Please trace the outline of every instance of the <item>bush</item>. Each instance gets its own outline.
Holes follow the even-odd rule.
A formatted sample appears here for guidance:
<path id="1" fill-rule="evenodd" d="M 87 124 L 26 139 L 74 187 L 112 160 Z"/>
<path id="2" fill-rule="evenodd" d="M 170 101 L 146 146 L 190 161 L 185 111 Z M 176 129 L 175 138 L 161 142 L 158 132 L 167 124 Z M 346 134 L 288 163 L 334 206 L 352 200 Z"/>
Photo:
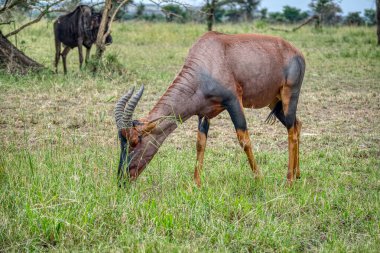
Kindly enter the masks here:
<path id="1" fill-rule="evenodd" d="M 355 25 L 359 26 L 364 24 L 364 20 L 363 19 L 360 15 L 360 12 L 350 12 L 345 19 L 344 23 L 348 25 Z"/>

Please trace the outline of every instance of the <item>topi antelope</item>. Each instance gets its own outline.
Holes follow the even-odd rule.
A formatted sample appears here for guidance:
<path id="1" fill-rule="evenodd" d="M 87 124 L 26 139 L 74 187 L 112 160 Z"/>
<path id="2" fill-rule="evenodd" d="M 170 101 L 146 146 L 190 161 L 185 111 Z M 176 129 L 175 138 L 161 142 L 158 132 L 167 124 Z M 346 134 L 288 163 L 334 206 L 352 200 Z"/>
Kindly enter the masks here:
<path id="1" fill-rule="evenodd" d="M 133 112 L 143 93 L 144 86 L 132 97 L 133 88 L 118 101 L 115 108 L 115 116 L 118 133 L 121 143 L 121 151 L 118 172 L 119 180 L 123 177 L 125 164 L 129 173 L 129 179 L 134 180 L 138 177 L 156 153 L 168 135 L 176 129 L 177 123 L 167 117 L 174 117 L 184 122 L 192 116 L 197 115 L 199 120 L 196 149 L 197 149 L 197 159 L 194 174 L 194 179 L 197 185 L 201 185 L 200 174 L 203 164 L 207 135 L 211 119 L 223 111 L 227 110 L 234 125 L 239 143 L 247 155 L 249 164 L 256 178 L 261 178 L 261 173 L 255 161 L 243 108 L 262 108 L 267 106 L 272 110 L 266 121 L 273 121 L 277 118 L 288 130 L 288 147 L 289 157 L 287 177 L 287 181 L 290 185 L 295 179 L 300 177 L 299 160 L 299 146 L 301 126 L 301 122 L 296 116 L 297 105 L 305 70 L 305 62 L 301 52 L 287 42 L 280 38 L 271 36 L 252 34 L 228 35 L 215 32 L 208 32 L 199 39 L 190 50 L 184 65 L 179 73 L 170 86 L 146 117 L 132 121 Z"/>

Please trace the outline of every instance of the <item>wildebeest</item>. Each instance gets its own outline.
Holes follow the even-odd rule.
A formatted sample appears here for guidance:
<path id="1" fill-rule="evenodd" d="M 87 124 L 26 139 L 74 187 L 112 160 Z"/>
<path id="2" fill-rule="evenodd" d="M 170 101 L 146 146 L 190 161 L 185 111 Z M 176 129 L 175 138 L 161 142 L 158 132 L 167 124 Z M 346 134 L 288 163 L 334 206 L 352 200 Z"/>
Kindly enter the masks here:
<path id="1" fill-rule="evenodd" d="M 289 157 L 287 179 L 289 184 L 300 177 L 299 158 L 299 147 L 301 127 L 301 122 L 296 116 L 298 100 L 305 71 L 305 61 L 301 52 L 286 41 L 280 38 L 266 35 L 248 34 L 229 35 L 215 32 L 209 32 L 202 36 L 191 49 L 181 70 L 165 93 L 146 117 L 133 121 L 132 116 L 137 104 L 143 93 L 143 87 L 132 97 L 133 89 L 121 98 L 115 106 L 115 118 L 121 145 L 118 173 L 119 178 L 123 178 L 125 164 L 130 179 L 134 181 L 138 177 L 156 153 L 163 142 L 172 131 L 177 128 L 177 123 L 173 118 L 183 122 L 196 114 L 199 119 L 197 142 L 197 161 L 194 173 L 194 178 L 197 185 L 201 185 L 200 174 L 203 164 L 207 135 L 210 124 L 210 120 L 226 109 L 229 114 L 237 134 L 237 139 L 247 155 L 249 164 L 256 177 L 262 177 L 253 155 L 251 141 L 243 108 L 256 108 L 269 107 L 271 112 L 267 120 L 271 121 L 276 118 L 288 129 L 288 149 Z"/>
<path id="2" fill-rule="evenodd" d="M 58 73 L 58 63 L 62 54 L 64 73 L 67 74 L 66 57 L 71 48 L 78 47 L 80 68 L 82 67 L 83 59 L 82 46 L 86 47 L 86 53 L 85 62 L 87 64 L 92 44 L 96 42 L 97 35 L 102 17 L 102 13 L 93 12 L 91 7 L 84 5 L 79 5 L 73 12 L 60 16 L 54 23 L 55 47 L 56 47 L 55 62 L 55 68 Z M 107 45 L 112 43 L 112 38 L 110 34 L 106 39 L 106 43 Z M 63 44 L 64 48 L 61 54 L 61 44 Z"/>

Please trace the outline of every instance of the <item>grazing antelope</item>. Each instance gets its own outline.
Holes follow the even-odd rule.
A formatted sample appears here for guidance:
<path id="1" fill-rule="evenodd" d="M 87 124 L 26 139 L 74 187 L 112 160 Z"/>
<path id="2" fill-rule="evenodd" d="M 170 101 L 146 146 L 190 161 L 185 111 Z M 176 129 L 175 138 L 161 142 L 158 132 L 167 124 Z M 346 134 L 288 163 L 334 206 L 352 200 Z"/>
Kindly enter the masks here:
<path id="1" fill-rule="evenodd" d="M 248 157 L 249 164 L 256 177 L 261 177 L 261 173 L 255 161 L 243 108 L 261 108 L 267 106 L 272 110 L 266 121 L 274 121 L 276 117 L 288 130 L 288 144 L 289 158 L 287 179 L 290 184 L 294 181 L 295 177 L 300 178 L 299 159 L 299 147 L 301 123 L 296 116 L 297 104 L 305 70 L 305 62 L 301 52 L 287 42 L 280 38 L 271 36 L 252 34 L 229 35 L 215 32 L 208 32 L 199 39 L 192 47 L 182 69 L 164 94 L 146 117 L 138 120 L 132 121 L 133 112 L 143 93 L 144 86 L 132 97 L 133 89 L 121 98 L 115 106 L 115 116 L 118 133 L 121 143 L 121 151 L 118 172 L 119 179 L 123 177 L 125 162 L 131 180 L 135 180 L 141 173 L 156 153 L 168 135 L 177 128 L 177 123 L 168 117 L 174 117 L 184 122 L 192 116 L 197 115 L 199 119 L 197 139 L 197 159 L 194 175 L 194 179 L 197 185 L 201 186 L 200 175 L 203 164 L 207 135 L 211 119 L 227 109 L 235 128 L 238 141 Z"/>

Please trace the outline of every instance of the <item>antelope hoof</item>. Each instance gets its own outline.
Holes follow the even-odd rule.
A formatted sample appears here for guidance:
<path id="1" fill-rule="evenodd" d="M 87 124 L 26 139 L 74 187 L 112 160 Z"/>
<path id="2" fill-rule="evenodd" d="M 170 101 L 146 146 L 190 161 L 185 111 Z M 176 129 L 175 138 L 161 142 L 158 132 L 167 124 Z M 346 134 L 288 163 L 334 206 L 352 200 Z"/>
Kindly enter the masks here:
<path id="1" fill-rule="evenodd" d="M 292 188 L 294 184 L 292 183 L 294 183 L 293 180 L 287 180 L 287 184 L 286 182 L 287 187 L 291 188 L 291 186 Z"/>
<path id="2" fill-rule="evenodd" d="M 254 179 L 259 181 L 263 180 L 264 177 L 262 173 L 260 172 L 254 174 Z"/>
<path id="3" fill-rule="evenodd" d="M 196 168 L 194 172 L 194 181 L 199 189 L 201 186 L 201 181 L 198 169 Z"/>

